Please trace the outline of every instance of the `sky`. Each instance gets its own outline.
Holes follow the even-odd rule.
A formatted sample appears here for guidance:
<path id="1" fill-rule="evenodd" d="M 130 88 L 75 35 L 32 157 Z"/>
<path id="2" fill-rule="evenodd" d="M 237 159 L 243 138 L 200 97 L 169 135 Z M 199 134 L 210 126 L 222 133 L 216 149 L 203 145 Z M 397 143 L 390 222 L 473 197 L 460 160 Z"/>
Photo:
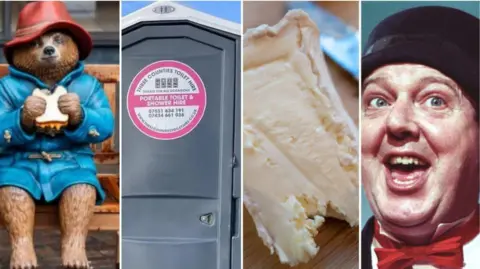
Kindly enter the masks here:
<path id="1" fill-rule="evenodd" d="M 197 10 L 217 17 L 237 23 L 241 23 L 241 1 L 223 1 L 225 2 L 217 1 L 173 1 L 178 3 Z M 122 16 L 127 15 L 152 3 L 157 1 L 122 1 Z"/>

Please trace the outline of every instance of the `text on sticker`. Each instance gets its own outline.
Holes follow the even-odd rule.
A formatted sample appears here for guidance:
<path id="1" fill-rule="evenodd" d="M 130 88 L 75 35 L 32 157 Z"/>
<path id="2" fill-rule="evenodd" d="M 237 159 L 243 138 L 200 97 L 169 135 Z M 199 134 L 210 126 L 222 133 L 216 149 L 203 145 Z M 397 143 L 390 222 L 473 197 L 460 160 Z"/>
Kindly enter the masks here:
<path id="1" fill-rule="evenodd" d="M 181 105 L 187 105 L 187 101 L 193 99 L 193 96 L 189 95 L 143 95 L 145 96 L 140 96 L 140 100 L 141 102 L 145 102 L 147 106 L 162 106 Z"/>

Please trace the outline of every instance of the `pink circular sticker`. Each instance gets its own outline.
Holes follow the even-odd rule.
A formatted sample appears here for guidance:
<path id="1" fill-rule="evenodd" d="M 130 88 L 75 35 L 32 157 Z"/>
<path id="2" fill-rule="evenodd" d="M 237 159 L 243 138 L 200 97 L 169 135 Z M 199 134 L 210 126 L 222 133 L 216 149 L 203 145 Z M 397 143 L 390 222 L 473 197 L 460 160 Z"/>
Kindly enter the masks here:
<path id="1" fill-rule="evenodd" d="M 142 69 L 134 78 L 130 84 L 127 96 L 127 107 L 129 115 L 137 129 L 146 135 L 155 139 L 164 140 L 170 140 L 177 139 L 186 135 L 192 131 L 198 125 L 204 114 L 206 106 L 206 91 L 203 82 L 198 74 L 189 66 L 183 63 L 176 61 L 166 60 L 168 61 L 159 61 L 151 64 Z"/>

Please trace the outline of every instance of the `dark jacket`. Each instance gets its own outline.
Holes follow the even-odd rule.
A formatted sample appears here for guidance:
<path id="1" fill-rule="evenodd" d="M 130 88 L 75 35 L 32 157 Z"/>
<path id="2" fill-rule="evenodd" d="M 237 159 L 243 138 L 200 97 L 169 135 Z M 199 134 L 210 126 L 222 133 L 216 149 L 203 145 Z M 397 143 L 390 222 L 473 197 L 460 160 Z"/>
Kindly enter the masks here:
<path id="1" fill-rule="evenodd" d="M 374 217 L 371 217 L 367 222 L 362 230 L 361 245 L 361 269 L 372 269 L 372 258 L 371 247 L 373 239 L 374 233 L 374 221 L 375 221 Z"/>

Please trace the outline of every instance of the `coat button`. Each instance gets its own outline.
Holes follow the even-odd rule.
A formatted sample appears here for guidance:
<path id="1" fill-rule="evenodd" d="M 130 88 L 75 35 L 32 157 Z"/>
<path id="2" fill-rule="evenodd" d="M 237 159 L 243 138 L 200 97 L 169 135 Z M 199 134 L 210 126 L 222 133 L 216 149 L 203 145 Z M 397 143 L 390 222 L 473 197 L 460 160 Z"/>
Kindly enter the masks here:
<path id="1" fill-rule="evenodd" d="M 98 137 L 100 135 L 96 129 L 95 127 L 91 127 L 88 134 L 93 137 Z"/>
<path id="2" fill-rule="evenodd" d="M 4 133 L 4 138 L 7 143 L 10 143 L 11 141 L 11 134 L 9 130 L 5 130 Z"/>

